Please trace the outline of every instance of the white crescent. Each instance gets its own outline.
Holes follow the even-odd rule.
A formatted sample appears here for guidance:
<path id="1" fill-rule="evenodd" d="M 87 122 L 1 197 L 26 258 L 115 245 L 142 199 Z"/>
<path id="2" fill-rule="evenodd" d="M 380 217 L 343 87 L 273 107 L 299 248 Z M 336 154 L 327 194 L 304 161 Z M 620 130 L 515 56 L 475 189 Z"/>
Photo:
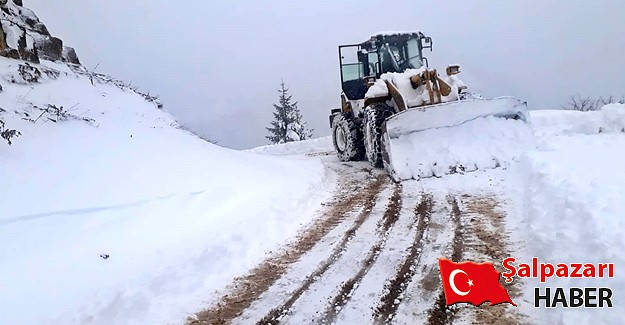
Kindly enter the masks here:
<path id="1" fill-rule="evenodd" d="M 465 292 L 461 291 L 457 288 L 455 284 L 454 279 L 457 274 L 462 273 L 468 276 L 464 271 L 457 269 L 453 271 L 452 271 L 449 277 L 449 281 L 451 288 L 454 292 L 456 294 L 460 296 L 465 296 L 470 293 L 470 288 L 469 290 Z"/>

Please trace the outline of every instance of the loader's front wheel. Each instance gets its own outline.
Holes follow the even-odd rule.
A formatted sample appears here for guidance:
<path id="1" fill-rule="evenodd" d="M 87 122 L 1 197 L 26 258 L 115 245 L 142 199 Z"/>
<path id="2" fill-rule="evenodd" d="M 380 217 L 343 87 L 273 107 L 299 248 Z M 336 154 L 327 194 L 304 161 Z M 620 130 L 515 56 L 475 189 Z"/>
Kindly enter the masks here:
<path id="1" fill-rule="evenodd" d="M 364 112 L 364 139 L 366 155 L 368 160 L 372 166 L 378 168 L 383 167 L 383 154 L 382 131 L 382 126 L 386 119 L 394 114 L 394 110 L 389 106 L 383 103 L 379 103 L 367 107 Z"/>
<path id="2" fill-rule="evenodd" d="M 339 113 L 333 118 L 332 130 L 333 144 L 338 157 L 341 161 L 348 161 L 361 160 L 364 156 L 364 147 L 362 137 L 362 133 L 358 125 L 354 119 L 352 113 Z"/>

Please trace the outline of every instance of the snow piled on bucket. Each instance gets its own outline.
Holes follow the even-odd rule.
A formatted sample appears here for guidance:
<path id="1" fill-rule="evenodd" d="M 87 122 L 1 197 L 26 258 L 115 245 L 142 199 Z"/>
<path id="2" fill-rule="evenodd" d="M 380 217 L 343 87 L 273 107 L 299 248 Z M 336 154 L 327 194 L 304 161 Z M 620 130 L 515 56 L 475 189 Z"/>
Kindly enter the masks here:
<path id="1" fill-rule="evenodd" d="M 395 173 L 394 177 L 401 180 L 436 176 L 438 177 L 447 174 L 468 172 L 479 169 L 494 168 L 507 165 L 512 161 L 518 160 L 525 149 L 531 147 L 533 142 L 532 131 L 524 121 L 501 118 L 490 116 L 481 118 L 453 127 L 430 129 L 401 136 L 393 140 L 393 166 Z"/>

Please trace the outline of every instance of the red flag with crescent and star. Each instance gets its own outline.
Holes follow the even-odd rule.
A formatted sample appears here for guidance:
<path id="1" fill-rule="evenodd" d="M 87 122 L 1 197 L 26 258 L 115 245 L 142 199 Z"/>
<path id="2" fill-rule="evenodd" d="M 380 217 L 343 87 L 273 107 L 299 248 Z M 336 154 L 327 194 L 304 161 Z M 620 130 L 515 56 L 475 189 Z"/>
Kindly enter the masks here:
<path id="1" fill-rule="evenodd" d="M 469 261 L 456 263 L 444 258 L 439 258 L 439 263 L 445 297 L 447 306 L 457 303 L 469 303 L 475 306 L 478 306 L 487 301 L 492 305 L 507 303 L 517 306 L 511 299 L 507 291 L 499 282 L 500 272 L 496 271 L 492 263 L 477 263 Z"/>

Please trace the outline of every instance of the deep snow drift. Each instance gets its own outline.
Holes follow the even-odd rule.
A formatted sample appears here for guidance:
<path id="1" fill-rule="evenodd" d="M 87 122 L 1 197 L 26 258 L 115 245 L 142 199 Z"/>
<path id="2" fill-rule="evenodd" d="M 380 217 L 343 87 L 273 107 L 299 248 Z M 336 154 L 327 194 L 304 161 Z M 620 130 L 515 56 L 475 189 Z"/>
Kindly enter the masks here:
<path id="1" fill-rule="evenodd" d="M 180 129 L 170 116 L 136 93 L 97 76 L 92 84 L 89 78 L 65 65 L 44 61 L 42 65 L 29 65 L 42 72 L 38 82 L 28 82 L 19 71 L 25 63 L 0 57 L 0 78 L 3 90 L 0 96 L 0 116 L 7 126 L 23 133 L 9 145 L 0 142 L 0 275 L 1 324 L 157 324 L 184 321 L 187 315 L 202 309 L 214 290 L 219 289 L 252 266 L 267 252 L 294 235 L 307 222 L 333 185 L 333 179 L 316 159 L 270 157 L 224 149 L 206 142 Z"/>
<path id="2" fill-rule="evenodd" d="M 619 270 L 625 263 L 623 253 L 625 249 L 625 170 L 622 165 L 625 160 L 625 105 L 611 104 L 596 112 L 542 111 L 531 112 L 535 133 L 539 141 L 535 150 L 528 151 L 521 160 L 520 170 L 525 178 L 521 205 L 523 209 L 521 224 L 522 237 L 527 246 L 524 250 L 527 254 L 526 260 L 534 255 L 544 262 L 559 263 L 615 263 L 615 279 L 566 279 L 550 278 L 542 285 L 537 281 L 529 281 L 525 293 L 528 299 L 533 299 L 533 287 L 608 287 L 612 289 L 614 309 L 575 308 L 537 309 L 538 318 L 545 323 L 582 324 L 621 324 L 624 316 L 622 294 L 625 290 L 625 278 Z"/>

